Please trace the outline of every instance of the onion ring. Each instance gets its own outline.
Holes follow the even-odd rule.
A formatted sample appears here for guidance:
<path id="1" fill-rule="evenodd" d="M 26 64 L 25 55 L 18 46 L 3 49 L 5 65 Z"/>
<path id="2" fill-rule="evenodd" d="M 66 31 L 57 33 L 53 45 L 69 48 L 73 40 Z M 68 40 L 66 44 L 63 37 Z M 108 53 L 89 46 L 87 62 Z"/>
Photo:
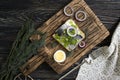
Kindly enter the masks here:
<path id="1" fill-rule="evenodd" d="M 85 21 L 87 19 L 87 15 L 86 12 L 80 10 L 76 12 L 75 16 L 76 20 L 81 21 Z M 78 14 L 80 13 L 84 14 L 84 18 L 82 19 L 78 18 Z"/>
<path id="2" fill-rule="evenodd" d="M 73 8 L 72 8 L 68 6 L 67 5 L 64 9 L 64 14 L 67 16 L 72 16 L 74 11 Z M 72 12 L 71 14 L 68 14 L 66 11 L 68 7 Z"/>
<path id="3" fill-rule="evenodd" d="M 80 48 L 84 48 L 86 45 L 87 44 L 83 41 L 82 40 L 79 44 L 79 45 Z M 81 44 L 82 44 L 82 45 L 81 46 Z"/>

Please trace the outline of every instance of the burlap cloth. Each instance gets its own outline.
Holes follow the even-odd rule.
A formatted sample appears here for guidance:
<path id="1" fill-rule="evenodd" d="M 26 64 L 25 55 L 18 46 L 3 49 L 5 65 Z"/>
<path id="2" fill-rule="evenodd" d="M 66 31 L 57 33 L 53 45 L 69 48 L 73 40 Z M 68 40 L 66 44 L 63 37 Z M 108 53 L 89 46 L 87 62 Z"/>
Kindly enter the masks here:
<path id="1" fill-rule="evenodd" d="M 77 80 L 120 80 L 120 22 L 114 33 L 112 37 L 111 43 L 110 46 L 105 46 L 98 49 L 92 52 L 89 56 L 89 58 L 85 59 L 89 62 L 87 63 L 85 63 L 80 67 L 78 75 L 76 79 Z"/>

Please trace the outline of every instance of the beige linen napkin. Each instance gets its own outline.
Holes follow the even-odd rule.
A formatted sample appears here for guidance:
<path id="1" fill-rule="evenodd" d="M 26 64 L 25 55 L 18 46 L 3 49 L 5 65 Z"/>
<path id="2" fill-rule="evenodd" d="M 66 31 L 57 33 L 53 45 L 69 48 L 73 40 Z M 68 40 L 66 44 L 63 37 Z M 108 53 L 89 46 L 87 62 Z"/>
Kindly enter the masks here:
<path id="1" fill-rule="evenodd" d="M 109 47 L 108 46 L 102 47 L 92 52 L 86 60 L 90 62 L 90 64 L 86 63 L 85 63 L 81 66 L 78 74 L 76 80 L 120 80 L 120 22 L 114 33 L 112 39 L 111 43 Z"/>

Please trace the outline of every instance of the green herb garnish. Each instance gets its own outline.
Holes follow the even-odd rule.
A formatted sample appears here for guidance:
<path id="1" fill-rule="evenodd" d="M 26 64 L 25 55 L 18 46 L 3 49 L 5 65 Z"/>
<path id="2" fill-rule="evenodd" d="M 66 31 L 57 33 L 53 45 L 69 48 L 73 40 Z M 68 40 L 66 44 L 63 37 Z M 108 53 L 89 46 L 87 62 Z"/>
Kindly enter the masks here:
<path id="1" fill-rule="evenodd" d="M 0 80 L 14 80 L 14 78 L 20 71 L 19 72 L 19 67 L 23 65 L 29 58 L 36 54 L 37 54 L 37 49 L 44 46 L 45 45 L 46 33 L 38 32 L 36 32 L 35 28 L 34 30 L 34 25 L 32 20 L 28 20 L 23 26 L 19 32 L 18 33 L 16 39 L 13 44 L 7 60 L 6 63 L 5 63 L 0 71 Z M 39 40 L 38 40 L 31 42 L 29 39 L 31 35 L 34 35 L 32 34 L 37 34 L 41 35 L 41 39 Z"/>
<path id="2" fill-rule="evenodd" d="M 69 32 L 72 36 L 73 35 L 75 34 L 75 30 L 74 29 L 70 29 Z"/>

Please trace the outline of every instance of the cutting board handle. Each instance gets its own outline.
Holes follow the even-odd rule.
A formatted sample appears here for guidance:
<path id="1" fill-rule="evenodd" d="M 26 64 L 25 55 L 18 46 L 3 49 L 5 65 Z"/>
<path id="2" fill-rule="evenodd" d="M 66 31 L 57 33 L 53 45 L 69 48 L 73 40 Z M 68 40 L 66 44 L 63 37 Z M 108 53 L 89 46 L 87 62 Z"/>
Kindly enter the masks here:
<path id="1" fill-rule="evenodd" d="M 26 76 L 28 75 L 38 68 L 45 60 L 49 55 L 50 57 L 51 52 L 45 45 L 44 47 L 38 50 L 38 54 L 34 56 L 30 59 L 23 65 L 20 67 L 21 72 Z M 36 40 L 40 39 L 40 36 L 38 35 L 32 35 L 34 36 L 30 37 L 31 42 L 32 41 L 38 39 Z"/>

